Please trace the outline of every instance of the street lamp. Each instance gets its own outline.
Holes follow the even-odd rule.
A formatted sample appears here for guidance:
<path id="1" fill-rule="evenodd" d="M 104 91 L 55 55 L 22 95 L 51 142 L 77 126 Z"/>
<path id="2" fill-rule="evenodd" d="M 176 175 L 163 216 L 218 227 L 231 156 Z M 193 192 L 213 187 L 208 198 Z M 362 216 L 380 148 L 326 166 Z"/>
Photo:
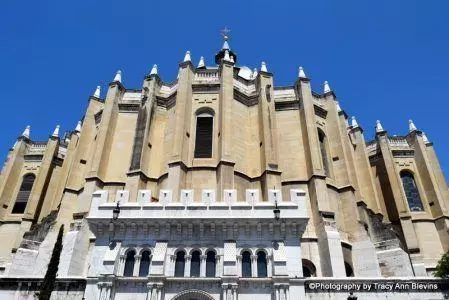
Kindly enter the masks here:
<path id="1" fill-rule="evenodd" d="M 120 213 L 120 209 L 119 202 L 117 202 L 116 206 L 113 210 L 113 219 L 114 221 L 117 220 Z"/>
<path id="2" fill-rule="evenodd" d="M 114 249 L 116 245 L 115 236 L 115 226 L 114 222 L 118 219 L 120 212 L 120 208 L 119 203 L 118 201 L 112 212 L 112 221 L 111 223 L 113 232 L 112 239 L 109 236 L 109 245 L 110 249 Z"/>
<path id="3" fill-rule="evenodd" d="M 280 218 L 280 209 L 278 208 L 278 204 L 276 199 L 275 201 L 275 209 L 273 211 L 275 220 L 278 221 Z"/>

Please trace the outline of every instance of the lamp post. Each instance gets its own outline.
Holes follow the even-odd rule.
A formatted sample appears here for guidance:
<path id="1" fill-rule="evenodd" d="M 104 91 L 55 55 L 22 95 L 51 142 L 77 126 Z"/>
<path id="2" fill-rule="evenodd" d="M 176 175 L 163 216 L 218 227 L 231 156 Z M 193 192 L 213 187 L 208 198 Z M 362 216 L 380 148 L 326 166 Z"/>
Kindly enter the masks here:
<path id="1" fill-rule="evenodd" d="M 110 249 L 111 249 L 115 248 L 116 244 L 115 237 L 115 222 L 118 218 L 120 213 L 120 206 L 118 201 L 112 212 L 112 219 L 111 223 L 113 231 L 112 240 L 110 237 L 109 240 L 109 245 Z"/>
<path id="2" fill-rule="evenodd" d="M 275 220 L 278 221 L 280 218 L 280 209 L 278 208 L 278 204 L 276 199 L 275 201 L 275 209 L 273 211 Z"/>

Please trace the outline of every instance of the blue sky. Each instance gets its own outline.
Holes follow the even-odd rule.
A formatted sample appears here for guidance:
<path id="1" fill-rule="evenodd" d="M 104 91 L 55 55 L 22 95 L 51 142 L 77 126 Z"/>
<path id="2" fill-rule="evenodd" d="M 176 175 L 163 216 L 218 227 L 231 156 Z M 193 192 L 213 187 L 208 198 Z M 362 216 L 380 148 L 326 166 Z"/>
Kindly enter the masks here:
<path id="1" fill-rule="evenodd" d="M 444 0 L 418 1 L 379 0 L 375 1 L 261 1 L 81 1 L 25 1 L 3 0 L 0 12 L 0 78 L 2 113 L 0 120 L 0 157 L 6 158 L 7 150 L 26 125 L 32 125 L 32 139 L 46 140 L 58 123 L 62 131 L 72 130 L 85 111 L 88 98 L 98 84 L 103 86 L 103 94 L 117 69 L 123 70 L 123 83 L 128 88 L 141 88 L 143 76 L 148 73 L 154 63 L 158 64 L 161 77 L 166 81 L 173 80 L 186 50 L 191 50 L 195 65 L 202 54 L 211 65 L 215 53 L 221 45 L 220 29 L 227 25 L 232 31 L 231 47 L 238 55 L 239 63 L 259 68 L 262 60 L 266 61 L 269 71 L 274 72 L 276 85 L 291 85 L 296 78 L 298 65 L 303 65 L 315 91 L 321 91 L 323 81 L 327 79 L 348 114 L 356 116 L 359 123 L 365 130 L 366 140 L 372 139 L 375 120 L 380 119 L 385 129 L 391 134 L 406 134 L 409 117 L 433 141 L 445 174 L 449 173 L 449 138 L 448 134 L 449 88 L 449 2 Z"/>

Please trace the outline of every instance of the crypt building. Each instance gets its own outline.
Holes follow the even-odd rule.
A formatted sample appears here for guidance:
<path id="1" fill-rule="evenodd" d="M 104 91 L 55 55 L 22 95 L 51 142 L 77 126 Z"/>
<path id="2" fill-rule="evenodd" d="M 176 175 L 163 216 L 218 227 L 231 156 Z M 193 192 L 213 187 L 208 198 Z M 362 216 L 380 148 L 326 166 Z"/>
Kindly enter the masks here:
<path id="1" fill-rule="evenodd" d="M 310 80 L 300 66 L 296 80 L 291 86 L 274 86 L 274 76 L 263 61 L 259 70 L 240 64 L 225 35 L 224 43 L 212 63 L 206 65 L 203 57 L 194 65 L 189 51 L 179 66 L 178 78 L 171 82 L 162 81 L 155 64 L 138 89 L 126 88 L 119 70 L 103 95 L 98 87 L 89 99 L 85 114 L 74 130 L 61 135 L 58 125 L 47 141 L 33 141 L 29 125 L 9 151 L 0 176 L 0 253 L 0 295 L 2 299 L 24 299 L 37 290 L 46 270 L 61 224 L 65 230 L 54 299 L 171 299 L 259 300 L 322 299 L 318 294 L 307 291 L 306 280 L 330 278 L 346 282 L 368 278 L 432 278 L 435 267 L 442 254 L 449 250 L 449 190 L 432 144 L 410 119 L 406 135 L 390 135 L 377 120 L 374 140 L 366 141 L 361 126 L 341 108 L 333 91 L 325 81 L 323 91 L 312 91 Z M 346 299 L 347 294 L 336 293 L 325 299 Z"/>

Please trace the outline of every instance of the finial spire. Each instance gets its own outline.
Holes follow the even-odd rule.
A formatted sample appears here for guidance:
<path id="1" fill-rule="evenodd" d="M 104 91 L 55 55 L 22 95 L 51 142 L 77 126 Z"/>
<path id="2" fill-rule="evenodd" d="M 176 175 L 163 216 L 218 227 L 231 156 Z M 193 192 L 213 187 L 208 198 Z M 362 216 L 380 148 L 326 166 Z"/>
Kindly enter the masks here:
<path id="1" fill-rule="evenodd" d="M 59 133 L 60 125 L 56 125 L 56 127 L 53 132 L 52 137 L 57 137 L 55 138 L 59 137 Z"/>
<path id="2" fill-rule="evenodd" d="M 226 26 L 225 28 L 221 30 L 221 34 L 224 40 L 223 47 L 222 45 L 222 50 L 230 50 L 229 44 L 228 41 L 230 38 L 230 34 L 229 36 L 230 31 Z"/>
<path id="3" fill-rule="evenodd" d="M 422 132 L 422 137 L 423 141 L 425 144 L 429 144 L 430 142 L 425 133 L 426 132 Z"/>
<path id="4" fill-rule="evenodd" d="M 261 63 L 261 72 L 268 72 L 267 69 L 266 63 L 263 61 Z"/>
<path id="5" fill-rule="evenodd" d="M 122 78 L 122 74 L 121 70 L 118 70 L 116 73 L 116 74 L 113 81 L 115 82 L 119 82 L 121 83 Z"/>
<path id="6" fill-rule="evenodd" d="M 258 73 L 257 68 L 255 68 L 253 69 L 252 78 L 255 79 L 257 77 Z"/>
<path id="7" fill-rule="evenodd" d="M 191 58 L 190 51 L 187 51 L 185 55 L 183 62 L 184 60 L 184 62 L 191 61 Z"/>
<path id="8" fill-rule="evenodd" d="M 203 55 L 202 57 L 201 55 L 200 60 L 198 64 L 197 68 L 201 68 L 205 67 L 205 63 Z"/>
<path id="9" fill-rule="evenodd" d="M 325 80 L 324 85 L 324 93 L 326 93 L 331 92 L 331 89 L 327 80 L 326 82 Z"/>
<path id="10" fill-rule="evenodd" d="M 93 95 L 94 97 L 99 98 L 100 98 L 101 92 L 101 87 L 99 86 L 97 86 L 95 91 Z"/>
<path id="11" fill-rule="evenodd" d="M 384 132 L 386 130 L 384 130 L 382 125 L 380 121 L 381 120 L 376 120 L 376 125 L 375 127 L 376 133 Z"/>
<path id="12" fill-rule="evenodd" d="M 82 122 L 80 121 L 79 120 L 75 129 L 75 133 L 76 132 L 80 133 L 81 131 Z"/>
<path id="13" fill-rule="evenodd" d="M 356 120 L 356 117 L 354 116 L 352 116 L 351 121 L 351 127 L 352 127 L 354 128 L 359 126 Z"/>
<path id="14" fill-rule="evenodd" d="M 409 132 L 412 132 L 417 130 L 417 128 L 414 123 L 413 120 L 410 119 L 409 122 Z"/>
<path id="15" fill-rule="evenodd" d="M 226 61 L 231 61 L 229 54 L 229 51 L 227 50 L 225 50 L 225 54 L 223 60 Z"/>
<path id="16" fill-rule="evenodd" d="M 150 75 L 157 75 L 158 73 L 158 71 L 157 64 L 154 64 L 150 72 Z"/>
<path id="17" fill-rule="evenodd" d="M 30 127 L 28 124 L 24 130 L 21 136 L 29 139 L 30 137 Z"/>
<path id="18" fill-rule="evenodd" d="M 231 55 L 230 57 L 230 61 L 234 64 L 235 63 L 234 58 L 235 57 Z"/>
<path id="19" fill-rule="evenodd" d="M 307 77 L 302 66 L 300 66 L 298 72 L 298 77 L 301 78 L 307 78 Z"/>
<path id="20" fill-rule="evenodd" d="M 335 101 L 336 107 L 337 108 L 337 112 L 341 112 L 342 110 L 340 106 L 338 101 Z"/>

